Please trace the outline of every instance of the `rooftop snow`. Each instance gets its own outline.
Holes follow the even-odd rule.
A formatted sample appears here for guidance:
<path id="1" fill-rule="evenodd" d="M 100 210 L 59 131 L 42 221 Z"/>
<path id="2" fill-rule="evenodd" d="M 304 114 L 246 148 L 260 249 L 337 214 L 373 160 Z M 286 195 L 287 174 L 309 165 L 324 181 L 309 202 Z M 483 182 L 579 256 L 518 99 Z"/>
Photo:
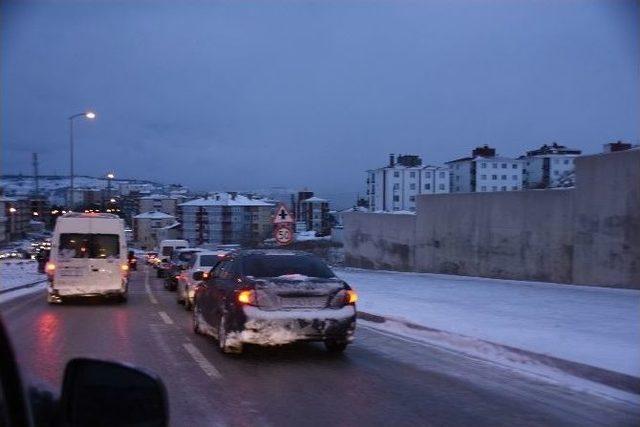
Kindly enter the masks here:
<path id="1" fill-rule="evenodd" d="M 141 213 L 133 217 L 136 219 L 166 219 L 175 218 L 174 216 L 158 211 L 151 211 L 147 212 Z"/>
<path id="2" fill-rule="evenodd" d="M 234 199 L 229 193 L 218 193 L 209 197 L 196 199 L 180 204 L 179 206 L 273 206 L 273 204 L 264 202 L 265 201 L 254 199 L 249 199 L 248 197 L 237 194 Z"/>

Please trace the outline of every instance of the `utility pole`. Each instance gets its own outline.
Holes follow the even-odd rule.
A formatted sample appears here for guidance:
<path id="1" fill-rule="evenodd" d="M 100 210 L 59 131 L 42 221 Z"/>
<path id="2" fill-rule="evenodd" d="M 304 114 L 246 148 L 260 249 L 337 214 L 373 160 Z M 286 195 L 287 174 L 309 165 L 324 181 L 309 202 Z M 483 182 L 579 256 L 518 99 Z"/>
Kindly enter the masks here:
<path id="1" fill-rule="evenodd" d="M 40 193 L 39 190 L 39 183 L 38 162 L 38 154 L 34 152 L 33 154 L 32 152 L 32 158 L 34 174 L 35 188 L 35 196 L 38 197 Z"/>

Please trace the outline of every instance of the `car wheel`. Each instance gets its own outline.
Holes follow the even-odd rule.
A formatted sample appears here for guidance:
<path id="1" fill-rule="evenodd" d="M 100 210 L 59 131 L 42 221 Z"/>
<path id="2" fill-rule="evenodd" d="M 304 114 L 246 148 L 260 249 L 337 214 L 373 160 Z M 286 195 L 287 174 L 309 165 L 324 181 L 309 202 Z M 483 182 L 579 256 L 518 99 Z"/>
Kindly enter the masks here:
<path id="1" fill-rule="evenodd" d="M 50 304 L 58 304 L 62 303 L 62 299 L 60 297 L 52 295 L 53 294 L 48 294 L 47 297 L 47 302 Z"/>
<path id="2" fill-rule="evenodd" d="M 348 344 L 346 341 L 333 339 L 328 339 L 324 341 L 325 347 L 329 353 L 340 353 L 344 352 Z"/>
<path id="3" fill-rule="evenodd" d="M 229 354 L 241 354 L 243 349 L 242 348 L 242 343 L 238 342 L 233 343 L 229 341 L 227 332 L 226 323 L 226 316 L 222 315 L 219 322 L 218 329 L 218 338 L 219 348 L 222 353 Z"/>
<path id="4" fill-rule="evenodd" d="M 128 299 L 128 293 L 125 292 L 125 293 L 119 295 L 118 299 L 120 303 L 126 303 Z"/>
<path id="5" fill-rule="evenodd" d="M 200 311 L 196 304 L 193 311 L 192 321 L 193 331 L 197 334 L 202 334 L 199 317 L 200 315 Z"/>

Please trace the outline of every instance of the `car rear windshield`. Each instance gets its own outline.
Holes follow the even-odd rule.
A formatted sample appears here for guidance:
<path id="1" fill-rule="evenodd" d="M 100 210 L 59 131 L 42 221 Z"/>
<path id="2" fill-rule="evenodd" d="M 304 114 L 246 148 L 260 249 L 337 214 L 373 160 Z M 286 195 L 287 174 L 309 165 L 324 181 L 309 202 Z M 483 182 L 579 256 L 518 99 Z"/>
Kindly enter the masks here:
<path id="1" fill-rule="evenodd" d="M 220 258 L 215 255 L 202 255 L 200 258 L 200 265 L 203 266 L 213 266 L 217 263 Z"/>
<path id="2" fill-rule="evenodd" d="M 62 258 L 88 258 L 99 259 L 119 257 L 120 253 L 119 242 L 119 236 L 115 234 L 95 234 L 65 233 L 60 235 L 59 253 Z"/>
<path id="3" fill-rule="evenodd" d="M 318 258 L 312 256 L 298 255 L 250 255 L 243 258 L 243 271 L 245 275 L 261 278 L 268 277 L 276 277 L 295 274 L 319 278 L 331 278 L 335 276 L 326 264 Z"/>

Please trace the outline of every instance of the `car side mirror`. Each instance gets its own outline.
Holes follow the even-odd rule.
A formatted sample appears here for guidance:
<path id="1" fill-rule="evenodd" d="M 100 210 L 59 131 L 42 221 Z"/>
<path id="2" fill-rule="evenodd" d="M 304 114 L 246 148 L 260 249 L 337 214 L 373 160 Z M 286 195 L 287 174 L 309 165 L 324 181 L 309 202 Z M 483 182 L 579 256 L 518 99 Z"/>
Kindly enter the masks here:
<path id="1" fill-rule="evenodd" d="M 66 366 L 61 397 L 61 425 L 70 426 L 168 426 L 168 407 L 166 389 L 159 378 L 133 367 L 117 363 L 91 359 L 80 358 L 71 360 Z"/>

